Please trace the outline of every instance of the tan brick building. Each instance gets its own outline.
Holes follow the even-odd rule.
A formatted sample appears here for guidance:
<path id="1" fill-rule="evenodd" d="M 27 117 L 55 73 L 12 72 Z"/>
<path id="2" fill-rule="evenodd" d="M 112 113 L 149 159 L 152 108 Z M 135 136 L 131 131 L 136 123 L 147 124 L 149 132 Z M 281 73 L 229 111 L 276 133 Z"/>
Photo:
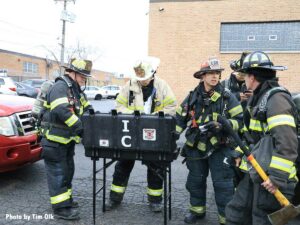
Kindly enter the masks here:
<path id="1" fill-rule="evenodd" d="M 270 53 L 271 58 L 275 65 L 284 65 L 288 67 L 287 71 L 279 72 L 279 77 L 280 83 L 288 88 L 292 92 L 300 92 L 300 1 L 298 0 L 221 0 L 150 0 L 149 24 L 149 55 L 157 56 L 161 59 L 161 63 L 158 73 L 161 77 L 168 81 L 175 92 L 180 102 L 190 89 L 196 86 L 198 80 L 193 78 L 193 73 L 199 69 L 200 63 L 208 58 L 208 56 L 217 56 L 221 61 L 222 65 L 225 69 L 222 75 L 222 79 L 228 77 L 231 72 L 229 65 L 230 61 L 237 59 L 243 50 L 262 50 Z"/>
<path id="2" fill-rule="evenodd" d="M 28 79 L 49 79 L 54 80 L 59 74 L 59 63 L 55 61 L 44 58 L 34 56 L 26 54 L 11 51 L 0 49 L 0 72 L 6 71 L 8 76 L 12 77 L 16 81 L 20 81 Z M 111 84 L 123 85 L 125 81 L 121 79 L 116 78 L 113 73 L 96 70 L 93 70 L 92 73 L 93 78 L 89 80 L 89 85 L 93 85 L 100 86 Z"/>

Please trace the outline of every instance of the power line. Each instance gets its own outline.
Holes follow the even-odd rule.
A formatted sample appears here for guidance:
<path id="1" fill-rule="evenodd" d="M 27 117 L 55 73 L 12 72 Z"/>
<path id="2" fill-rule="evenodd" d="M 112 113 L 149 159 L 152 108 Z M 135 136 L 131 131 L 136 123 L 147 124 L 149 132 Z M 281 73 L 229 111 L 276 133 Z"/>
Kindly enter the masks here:
<path id="1" fill-rule="evenodd" d="M 21 30 L 31 32 L 32 34 L 32 32 L 43 35 L 50 36 L 48 35 L 52 36 L 56 36 L 50 33 L 42 32 L 27 28 L 25 28 L 7 21 L 0 19 L 0 22 L 6 24 L 10 26 L 15 27 Z"/>

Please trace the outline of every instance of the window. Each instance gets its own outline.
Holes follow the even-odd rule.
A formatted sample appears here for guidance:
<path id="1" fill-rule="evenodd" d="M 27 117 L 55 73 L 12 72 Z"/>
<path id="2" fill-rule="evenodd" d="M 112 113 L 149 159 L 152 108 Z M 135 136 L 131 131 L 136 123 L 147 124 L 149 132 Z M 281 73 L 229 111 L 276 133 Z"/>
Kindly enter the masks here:
<path id="1" fill-rule="evenodd" d="M 255 41 L 255 36 L 253 35 L 248 35 L 247 40 L 250 41 Z"/>
<path id="2" fill-rule="evenodd" d="M 220 52 L 238 52 L 246 50 L 252 51 L 263 50 L 261 51 L 290 52 L 300 52 L 300 21 L 284 21 L 280 22 L 258 22 L 236 23 L 221 23 L 220 44 Z"/>
<path id="3" fill-rule="evenodd" d="M 23 71 L 26 73 L 33 73 L 37 74 L 38 72 L 38 64 L 37 64 L 30 62 L 24 62 L 23 65 Z"/>
<path id="4" fill-rule="evenodd" d="M 276 41 L 277 39 L 277 35 L 269 35 L 269 40 Z"/>

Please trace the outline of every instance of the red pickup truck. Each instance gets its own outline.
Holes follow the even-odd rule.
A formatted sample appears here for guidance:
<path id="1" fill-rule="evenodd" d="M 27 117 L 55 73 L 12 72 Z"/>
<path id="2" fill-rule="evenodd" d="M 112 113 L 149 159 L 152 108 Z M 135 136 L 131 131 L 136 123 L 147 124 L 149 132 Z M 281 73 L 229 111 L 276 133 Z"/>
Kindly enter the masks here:
<path id="1" fill-rule="evenodd" d="M 0 172 L 11 171 L 19 168 L 23 166 L 37 161 L 40 159 L 41 147 L 37 141 L 36 128 L 31 124 L 32 119 L 31 110 L 33 105 L 34 99 L 20 96 L 6 95 L 0 94 Z"/>

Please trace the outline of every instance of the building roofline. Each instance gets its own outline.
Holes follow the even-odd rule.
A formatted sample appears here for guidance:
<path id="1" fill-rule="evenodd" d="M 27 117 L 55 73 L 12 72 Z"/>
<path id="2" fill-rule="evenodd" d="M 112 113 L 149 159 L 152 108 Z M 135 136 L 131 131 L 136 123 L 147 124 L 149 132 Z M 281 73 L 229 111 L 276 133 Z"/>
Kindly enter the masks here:
<path id="1" fill-rule="evenodd" d="M 0 52 L 5 53 L 7 53 L 21 56 L 26 57 L 38 59 L 46 60 L 46 58 L 35 56 L 27 54 L 16 52 L 8 50 L 0 49 Z M 57 62 L 56 61 L 49 59 L 47 59 L 53 62 Z"/>
<path id="2" fill-rule="evenodd" d="M 150 3 L 166 2 L 191 2 L 200 1 L 198 2 L 205 1 L 223 1 L 221 0 L 150 0 Z"/>
<path id="3" fill-rule="evenodd" d="M 221 22 L 221 24 L 248 24 L 257 23 L 255 24 L 260 23 L 287 23 L 296 22 L 300 22 L 300 20 L 274 20 L 275 21 L 271 20 L 272 21 L 268 20 L 270 21 L 242 21 L 226 22 Z"/>
<path id="4" fill-rule="evenodd" d="M 46 59 L 46 58 L 35 56 L 31 55 L 18 52 L 2 49 L 0 49 L 0 53 L 6 53 L 20 56 L 25 57 L 37 59 L 42 60 L 46 60 Z M 92 69 L 92 71 L 96 71 L 106 73 L 112 74 L 113 76 L 113 73 L 112 72 L 104 71 L 96 69 Z M 47 59 L 53 63 L 57 63 L 56 61 L 51 59 Z"/>

